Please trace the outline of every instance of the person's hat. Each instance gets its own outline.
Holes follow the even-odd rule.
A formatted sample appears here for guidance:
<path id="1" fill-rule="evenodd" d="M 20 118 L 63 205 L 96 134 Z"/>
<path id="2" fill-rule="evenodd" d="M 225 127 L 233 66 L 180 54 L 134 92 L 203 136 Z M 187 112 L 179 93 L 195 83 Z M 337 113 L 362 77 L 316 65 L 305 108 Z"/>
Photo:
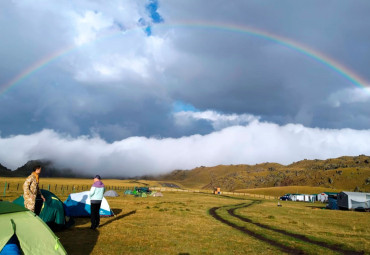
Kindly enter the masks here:
<path id="1" fill-rule="evenodd" d="M 100 180 L 101 179 L 100 175 L 96 175 L 94 178 L 95 180 L 95 178 Z"/>

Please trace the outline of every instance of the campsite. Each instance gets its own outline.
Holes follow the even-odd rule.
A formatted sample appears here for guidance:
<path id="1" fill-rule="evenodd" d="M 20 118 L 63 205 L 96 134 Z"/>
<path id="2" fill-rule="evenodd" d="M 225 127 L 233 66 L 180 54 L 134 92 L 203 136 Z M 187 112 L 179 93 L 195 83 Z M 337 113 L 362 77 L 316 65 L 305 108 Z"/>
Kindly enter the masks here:
<path id="1" fill-rule="evenodd" d="M 272 192 L 263 194 L 222 192 L 216 195 L 209 190 L 175 189 L 161 186 L 159 182 L 143 180 L 139 181 L 125 180 L 105 180 L 105 184 L 117 193 L 117 197 L 105 197 L 114 216 L 101 218 L 101 225 L 97 231 L 89 229 L 90 217 L 75 217 L 73 226 L 54 232 L 68 254 L 244 254 L 280 254 L 293 253 L 316 254 L 320 253 L 331 254 L 364 254 L 370 252 L 369 213 L 349 210 L 331 210 L 325 209 L 326 204 L 320 202 L 310 203 L 306 202 L 280 201 Z M 50 191 L 64 203 L 72 192 L 63 191 L 58 186 L 54 189 L 56 183 L 72 184 L 87 187 L 91 180 L 82 179 L 42 178 L 41 183 L 45 184 L 50 183 Z M 0 178 L 0 184 L 2 188 L 5 180 L 11 185 L 6 195 L 1 197 L 4 201 L 12 201 L 18 198 L 21 192 L 15 188 L 22 178 Z M 125 190 L 139 186 L 152 187 L 163 193 L 162 197 L 149 196 L 145 197 L 125 194 Z M 294 189 L 308 189 L 308 187 L 290 187 Z M 283 206 L 277 207 L 278 202 Z"/>
<path id="2" fill-rule="evenodd" d="M 198 0 L 93 0 L 71 1 L 0 0 L 0 254 L 47 255 L 60 254 L 129 255 L 268 254 L 370 254 L 370 0 L 346 1 Z"/>

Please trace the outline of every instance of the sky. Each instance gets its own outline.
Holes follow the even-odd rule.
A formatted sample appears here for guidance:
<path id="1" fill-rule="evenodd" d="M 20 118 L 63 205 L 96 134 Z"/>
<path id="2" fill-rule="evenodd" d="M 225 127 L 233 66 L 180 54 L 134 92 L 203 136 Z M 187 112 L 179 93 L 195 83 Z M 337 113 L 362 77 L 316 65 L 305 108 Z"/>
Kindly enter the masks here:
<path id="1" fill-rule="evenodd" d="M 350 1 L 346 0 L 310 1 L 286 0 L 282 1 L 260 0 L 207 1 L 199 0 L 114 0 L 108 1 L 2 0 L 0 7 L 0 164 L 13 170 L 33 159 L 46 159 L 55 162 L 56 166 L 92 175 L 133 177 L 148 174 L 166 173 L 173 170 L 225 164 L 254 164 L 268 162 L 287 164 L 304 159 L 323 159 L 343 156 L 370 155 L 370 15 L 370 2 L 366 0 Z"/>

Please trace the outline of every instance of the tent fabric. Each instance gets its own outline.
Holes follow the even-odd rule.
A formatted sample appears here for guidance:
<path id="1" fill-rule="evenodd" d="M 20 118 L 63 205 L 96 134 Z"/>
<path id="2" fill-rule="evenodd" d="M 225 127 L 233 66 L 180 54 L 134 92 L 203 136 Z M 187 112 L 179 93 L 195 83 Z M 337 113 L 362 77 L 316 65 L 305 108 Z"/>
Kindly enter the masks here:
<path id="1" fill-rule="evenodd" d="M 340 208 L 347 209 L 369 209 L 370 207 L 370 193 L 356 192 L 351 192 L 343 191 L 338 194 L 338 205 Z"/>
<path id="2" fill-rule="evenodd" d="M 150 191 L 149 187 L 135 187 L 135 190 L 139 193 L 145 193 L 143 192 L 147 193 L 150 193 Z"/>
<path id="3" fill-rule="evenodd" d="M 31 254 L 49 255 L 50 254 L 67 254 L 64 248 L 55 235 L 45 223 L 36 215 L 32 212 L 16 204 L 5 201 L 0 201 L 0 252 L 15 233 L 20 243 L 22 252 L 26 255 Z"/>
<path id="4" fill-rule="evenodd" d="M 147 194 L 145 193 L 138 193 L 134 196 L 139 197 L 147 197 Z"/>
<path id="5" fill-rule="evenodd" d="M 131 190 L 127 190 L 123 193 L 126 195 L 132 195 L 133 194 Z"/>
<path id="6" fill-rule="evenodd" d="M 113 190 L 109 190 L 105 192 L 104 195 L 106 197 L 118 197 L 119 196 L 117 192 Z"/>
<path id="7" fill-rule="evenodd" d="M 0 255 L 22 255 L 19 242 L 17 237 L 14 233 L 13 236 L 11 238 L 3 248 L 0 252 Z"/>
<path id="8" fill-rule="evenodd" d="M 45 201 L 42 206 L 39 216 L 42 220 L 50 226 L 53 226 L 53 228 L 58 229 L 64 228 L 66 224 L 65 217 L 65 210 L 63 202 L 54 194 L 50 191 L 41 189 L 42 190 L 40 190 L 45 199 Z M 24 199 L 22 195 L 12 202 L 19 205 L 24 206 Z"/>
<path id="9" fill-rule="evenodd" d="M 337 199 L 333 198 L 334 197 L 329 197 L 328 199 L 328 203 L 327 208 L 334 210 L 338 210 L 339 209 L 338 204 L 338 203 Z"/>
<path id="10" fill-rule="evenodd" d="M 91 205 L 89 195 L 89 191 L 84 191 L 86 192 L 75 193 L 71 193 L 67 199 L 64 203 L 66 207 L 67 214 L 68 216 L 77 217 L 89 217 L 91 214 Z M 112 212 L 108 203 L 106 199 L 103 196 L 103 198 L 99 212 L 100 216 L 113 216 L 113 212 Z"/>
<path id="11" fill-rule="evenodd" d="M 163 194 L 161 192 L 157 192 L 152 195 L 154 197 L 163 197 Z"/>

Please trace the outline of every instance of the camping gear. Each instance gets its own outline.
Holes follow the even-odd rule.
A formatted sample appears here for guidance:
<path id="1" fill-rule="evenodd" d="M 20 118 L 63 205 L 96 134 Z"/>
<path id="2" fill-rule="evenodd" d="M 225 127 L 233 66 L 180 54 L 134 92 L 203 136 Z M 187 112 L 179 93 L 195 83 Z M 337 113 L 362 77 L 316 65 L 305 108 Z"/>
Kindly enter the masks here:
<path id="1" fill-rule="evenodd" d="M 133 189 L 139 193 L 150 193 L 150 191 L 149 187 L 136 187 Z"/>
<path id="2" fill-rule="evenodd" d="M 134 193 L 130 190 L 127 190 L 123 193 L 126 195 L 131 195 Z"/>
<path id="3" fill-rule="evenodd" d="M 327 204 L 326 208 L 334 210 L 338 210 L 339 208 L 338 209 L 337 199 L 333 197 L 329 196 L 328 200 L 328 204 Z"/>
<path id="4" fill-rule="evenodd" d="M 10 239 L 14 238 L 14 233 L 19 241 L 21 251 L 26 255 L 31 254 L 49 255 L 52 254 L 67 254 L 64 248 L 58 239 L 58 238 L 42 220 L 32 212 L 20 205 L 5 201 L 0 201 L 0 254 L 3 249 Z M 10 248 L 8 247 L 4 249 Z"/>
<path id="5" fill-rule="evenodd" d="M 329 195 L 336 195 L 339 193 L 331 192 L 323 192 L 319 194 L 317 194 L 317 201 L 319 201 L 323 203 L 326 202 L 328 202 Z"/>
<path id="6" fill-rule="evenodd" d="M 91 214 L 91 207 L 89 195 L 89 191 L 84 191 L 86 192 L 75 193 L 71 193 L 68 197 L 66 201 L 64 203 L 66 207 L 67 216 L 68 215 L 74 217 L 89 217 Z M 99 212 L 100 216 L 112 216 L 114 215 L 110 208 L 110 207 L 106 199 L 103 197 L 101 205 Z"/>
<path id="7" fill-rule="evenodd" d="M 305 199 L 304 194 L 290 194 L 289 199 L 289 200 L 294 201 L 304 201 Z"/>
<path id="8" fill-rule="evenodd" d="M 117 192 L 113 190 L 108 190 L 110 191 L 106 191 L 104 194 L 105 197 L 118 197 L 119 196 Z"/>
<path id="9" fill-rule="evenodd" d="M 343 191 L 338 194 L 338 205 L 340 209 L 370 209 L 370 193 L 356 192 L 351 192 Z"/>
<path id="10" fill-rule="evenodd" d="M 163 197 L 163 194 L 161 192 L 157 192 L 152 195 L 154 197 Z"/>
<path id="11" fill-rule="evenodd" d="M 147 197 L 147 194 L 145 193 L 138 193 L 134 196 L 137 197 Z"/>
<path id="12" fill-rule="evenodd" d="M 44 197 L 45 201 L 42 206 L 39 216 L 48 226 L 54 230 L 60 230 L 69 226 L 73 225 L 73 220 L 68 219 L 71 221 L 66 222 L 66 218 L 65 207 L 63 203 L 56 195 L 49 191 L 41 189 L 40 191 Z M 24 207 L 24 200 L 23 195 L 13 201 L 13 203 L 17 204 Z"/>

